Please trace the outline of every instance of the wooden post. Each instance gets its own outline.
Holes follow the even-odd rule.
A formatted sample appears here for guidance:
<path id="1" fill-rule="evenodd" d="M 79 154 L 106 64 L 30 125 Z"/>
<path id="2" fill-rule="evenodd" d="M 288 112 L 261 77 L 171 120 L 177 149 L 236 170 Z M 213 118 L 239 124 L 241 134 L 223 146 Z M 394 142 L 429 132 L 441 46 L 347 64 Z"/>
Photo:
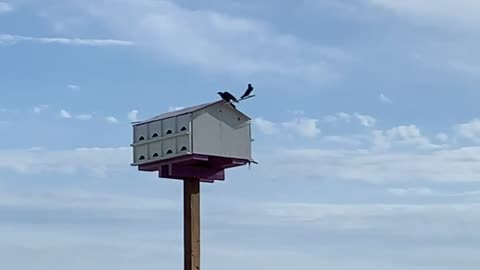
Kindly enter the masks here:
<path id="1" fill-rule="evenodd" d="M 185 179 L 184 184 L 184 270 L 200 270 L 200 179 Z"/>

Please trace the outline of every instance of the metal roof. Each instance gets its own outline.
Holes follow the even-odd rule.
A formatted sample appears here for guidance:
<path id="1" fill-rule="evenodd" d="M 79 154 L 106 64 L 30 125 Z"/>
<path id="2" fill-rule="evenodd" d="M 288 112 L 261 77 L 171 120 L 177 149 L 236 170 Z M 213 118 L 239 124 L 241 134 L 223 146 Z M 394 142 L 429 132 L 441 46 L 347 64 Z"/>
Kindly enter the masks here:
<path id="1" fill-rule="evenodd" d="M 148 120 L 134 122 L 132 123 L 134 126 L 143 124 L 159 120 L 177 116 L 190 113 L 195 112 L 210 106 L 220 103 L 228 103 L 223 100 L 218 100 L 220 101 L 211 102 L 193 106 L 174 111 L 164 113 L 154 117 L 147 119 Z M 250 117 L 249 117 L 237 109 L 232 107 L 232 109 L 250 119 Z"/>

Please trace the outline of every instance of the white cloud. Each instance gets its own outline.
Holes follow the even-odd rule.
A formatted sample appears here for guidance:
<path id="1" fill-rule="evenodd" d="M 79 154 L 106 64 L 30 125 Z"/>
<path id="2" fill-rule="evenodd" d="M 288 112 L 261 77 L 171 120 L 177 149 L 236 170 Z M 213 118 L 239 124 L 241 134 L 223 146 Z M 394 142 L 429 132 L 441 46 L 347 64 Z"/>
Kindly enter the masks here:
<path id="1" fill-rule="evenodd" d="M 65 45 L 88 46 L 132 46 L 133 44 L 132 42 L 119 40 L 103 39 L 90 39 L 68 38 L 61 38 L 39 37 L 33 37 L 13 35 L 1 34 L 0 37 L 0 44 L 9 45 L 14 45 L 23 42 L 31 42 L 45 44 L 61 44 Z"/>
<path id="2" fill-rule="evenodd" d="M 387 192 L 396 196 L 431 196 L 433 193 L 431 189 L 427 188 L 391 188 L 387 190 Z"/>
<path id="3" fill-rule="evenodd" d="M 128 118 L 131 122 L 135 122 L 138 121 L 138 115 L 139 111 L 137 110 L 131 110 L 128 114 Z"/>
<path id="4" fill-rule="evenodd" d="M 325 136 L 321 139 L 323 139 L 328 142 L 331 143 L 331 142 L 340 144 L 345 145 L 353 146 L 357 146 L 357 147 L 362 145 L 362 141 L 354 136 L 343 136 L 331 135 L 327 135 L 329 136 Z"/>
<path id="5" fill-rule="evenodd" d="M 478 15 L 480 12 L 480 2 L 469 0 L 458 0 L 454 1 L 448 0 L 365 0 L 373 5 L 381 7 L 391 11 L 401 16 L 414 19 L 418 22 L 423 22 L 427 21 L 435 23 L 439 23 L 446 27 L 451 27 L 476 28 L 480 27 L 480 19 Z"/>
<path id="6" fill-rule="evenodd" d="M 289 110 L 289 114 L 290 113 L 297 116 L 301 116 L 305 115 L 305 111 L 303 110 Z"/>
<path id="7" fill-rule="evenodd" d="M 256 117 L 258 118 L 253 119 L 253 123 L 259 130 L 265 134 L 269 135 L 273 134 L 277 132 L 277 129 L 276 124 L 270 121 L 264 119 L 260 117 Z"/>
<path id="8" fill-rule="evenodd" d="M 333 115 L 329 115 L 325 117 L 324 118 L 325 121 L 330 122 L 341 122 L 350 123 L 353 119 L 357 119 L 362 126 L 367 127 L 371 127 L 375 126 L 376 120 L 373 116 L 361 114 L 356 112 L 353 114 L 349 114 L 344 112 L 340 112 Z"/>
<path id="9" fill-rule="evenodd" d="M 456 149 L 434 150 L 426 152 L 408 152 L 404 151 L 386 152 L 381 152 L 369 150 L 334 150 L 318 148 L 306 149 L 285 149 L 257 154 L 259 160 L 264 159 L 263 165 L 257 169 L 265 172 L 265 177 L 286 179 L 290 177 L 312 179 L 350 180 L 372 182 L 395 181 L 420 181 L 424 180 L 446 182 L 477 182 L 480 178 L 480 147 L 465 147 Z"/>
<path id="10" fill-rule="evenodd" d="M 93 118 L 93 115 L 91 114 L 80 114 L 74 117 L 80 120 L 89 120 Z"/>
<path id="11" fill-rule="evenodd" d="M 13 7 L 8 3 L 4 2 L 0 2 L 0 14 L 11 12 L 13 9 Z"/>
<path id="12" fill-rule="evenodd" d="M 439 141 L 444 142 L 448 141 L 449 137 L 448 134 L 444 133 L 438 133 L 438 135 L 437 133 L 435 137 L 439 140 Z"/>
<path id="13" fill-rule="evenodd" d="M 447 197 L 460 197 L 479 196 L 480 194 L 480 190 L 470 190 L 470 191 L 451 193 L 453 192 L 441 192 L 432 190 L 429 188 L 391 188 L 387 190 L 387 192 L 396 196 L 424 196 Z"/>
<path id="14" fill-rule="evenodd" d="M 442 72 L 447 71 L 454 71 L 469 76 L 478 77 L 480 73 L 480 55 L 475 53 L 480 41 L 476 35 L 480 27 L 480 2 L 472 0 L 362 0 L 360 1 L 350 1 L 363 3 L 368 10 L 371 17 L 377 18 L 392 15 L 402 20 L 404 24 L 413 24 L 400 26 L 406 28 L 417 27 L 415 33 L 417 33 L 414 38 L 417 42 L 414 52 L 404 52 L 411 55 L 416 62 L 429 69 L 436 69 Z M 412 39 L 412 36 L 399 37 L 398 42 L 407 38 Z M 380 17 L 378 12 L 382 13 Z"/>
<path id="15" fill-rule="evenodd" d="M 105 117 L 105 120 L 109 122 L 114 124 L 119 123 L 118 119 L 112 116 L 109 116 Z"/>
<path id="16" fill-rule="evenodd" d="M 43 191 L 31 194 L 26 194 L 0 191 L 1 196 L 0 201 L 0 206 L 19 207 L 39 207 L 43 209 L 56 209 L 83 210 L 88 209 L 96 211 L 101 210 L 153 210 L 178 209 L 178 206 L 174 202 L 167 200 L 148 198 L 122 194 L 104 193 L 86 190 L 76 189 L 54 189 L 47 192 Z"/>
<path id="17" fill-rule="evenodd" d="M 72 118 L 72 115 L 67 111 L 63 109 L 60 111 L 60 116 L 63 118 L 68 119 Z"/>
<path id="18" fill-rule="evenodd" d="M 450 60 L 447 65 L 452 69 L 455 71 L 462 73 L 467 74 L 474 76 L 476 76 L 480 75 L 480 66 L 477 61 L 477 63 L 468 63 L 464 60 Z M 470 58 L 469 61 L 472 61 L 472 58 Z"/>
<path id="19" fill-rule="evenodd" d="M 272 203 L 256 206 L 264 212 L 259 212 L 259 219 L 262 214 L 270 219 L 264 218 L 266 224 L 273 226 L 300 224 L 308 224 L 317 231 L 324 229 L 346 231 L 360 231 L 364 233 L 368 230 L 385 235 L 396 235 L 400 237 L 410 236 L 415 237 L 427 237 L 433 235 L 441 235 L 446 233 L 450 235 L 471 235 L 475 230 L 475 224 L 480 224 L 480 204 L 473 203 L 457 204 L 325 204 L 303 203 Z M 244 223 L 255 222 L 251 219 L 246 219 Z"/>
<path id="20" fill-rule="evenodd" d="M 281 125 L 285 128 L 298 135 L 305 137 L 315 137 L 321 133 L 321 132 L 317 125 L 318 121 L 317 119 L 303 117 L 299 117 L 294 119 L 290 121 L 281 123 Z"/>
<path id="21" fill-rule="evenodd" d="M 416 138 L 421 136 L 421 133 L 419 129 L 414 125 L 410 125 L 406 126 L 400 126 L 392 128 L 386 131 L 386 133 L 389 137 L 393 138 L 397 138 L 403 140 L 407 140 L 412 138 Z"/>
<path id="22" fill-rule="evenodd" d="M 33 111 L 36 113 L 40 113 L 45 110 L 48 109 L 49 105 L 43 104 L 39 104 L 41 105 L 37 105 L 33 107 Z"/>
<path id="23" fill-rule="evenodd" d="M 378 98 L 379 98 L 379 100 L 383 103 L 387 104 L 391 104 L 393 103 L 391 99 L 382 93 L 381 93 Z"/>
<path id="24" fill-rule="evenodd" d="M 289 133 L 304 137 L 315 137 L 321 134 L 321 130 L 318 124 L 319 119 L 306 117 L 303 113 L 301 114 L 295 114 L 298 116 L 290 120 L 279 123 L 275 123 L 260 117 L 258 117 L 253 120 L 253 124 L 263 133 L 271 135 L 282 129 L 283 134 Z M 340 121 L 350 123 L 353 119 L 357 119 L 362 126 L 369 127 L 373 127 L 377 120 L 372 116 L 355 113 L 352 115 L 342 112 L 337 113 L 337 114 L 324 117 L 324 121 L 331 122 L 336 122 Z M 329 136 L 330 139 L 339 142 L 340 136 Z M 356 140 L 354 144 L 358 144 L 358 140 L 348 139 L 351 145 Z"/>
<path id="25" fill-rule="evenodd" d="M 357 113 L 354 114 L 354 115 L 359 121 L 362 126 L 367 127 L 371 127 L 375 126 L 376 120 L 374 117 L 368 115 L 364 115 Z"/>
<path id="26" fill-rule="evenodd" d="M 456 125 L 454 128 L 459 136 L 476 141 L 480 141 L 480 119 L 476 118 L 468 122 Z"/>
<path id="27" fill-rule="evenodd" d="M 302 117 L 296 117 L 288 121 L 277 123 L 267 120 L 261 117 L 253 118 L 253 124 L 263 133 L 269 135 L 276 134 L 281 130 L 283 134 L 291 134 L 303 137 L 315 137 L 321 133 L 321 131 L 317 124 L 318 124 L 318 119 L 311 118 L 300 116 Z"/>
<path id="28" fill-rule="evenodd" d="M 66 88 L 69 88 L 71 90 L 79 90 L 80 88 L 78 85 L 70 84 L 66 86 L 68 87 Z"/>
<path id="29" fill-rule="evenodd" d="M 88 14 L 103 21 L 109 27 L 117 32 L 122 33 L 139 44 L 157 53 L 163 58 L 170 59 L 180 63 L 211 71 L 254 74 L 261 72 L 273 73 L 291 77 L 298 77 L 317 81 L 335 78 L 339 75 L 335 70 L 335 64 L 350 59 L 349 55 L 340 49 L 313 45 L 294 36 L 278 33 L 260 21 L 228 15 L 217 12 L 201 9 L 192 10 L 179 6 L 173 1 L 155 1 L 149 0 L 137 1 L 131 0 L 119 2 L 111 1 L 89 1 L 85 5 L 83 0 L 78 6 L 89 6 Z M 121 19 L 128 16 L 129 20 Z"/>
<path id="30" fill-rule="evenodd" d="M 344 112 L 340 112 L 334 115 L 329 115 L 325 117 L 324 116 L 324 120 L 328 122 L 333 122 L 342 121 L 347 122 L 347 123 L 351 121 L 352 116 L 351 115 Z"/>
<path id="31" fill-rule="evenodd" d="M 169 112 L 180 110 L 185 108 L 181 106 L 169 106 L 168 111 Z"/>
<path id="32" fill-rule="evenodd" d="M 376 148 L 383 149 L 387 149 L 393 146 L 414 146 L 426 149 L 431 149 L 444 147 L 441 145 L 436 145 L 431 143 L 427 137 L 422 135 L 418 127 L 413 125 L 403 126 L 398 126 L 384 131 L 382 130 L 375 130 L 372 132 L 373 138 L 373 142 Z"/>
<path id="33" fill-rule="evenodd" d="M 50 172 L 72 174 L 84 171 L 91 173 L 97 176 L 104 176 L 110 170 L 114 171 L 130 165 L 130 161 L 131 149 L 126 147 L 122 148 L 79 148 L 70 150 L 56 151 L 50 151 L 41 149 L 31 150 L 0 150 L 0 169 L 8 169 L 20 173 L 39 173 Z"/>

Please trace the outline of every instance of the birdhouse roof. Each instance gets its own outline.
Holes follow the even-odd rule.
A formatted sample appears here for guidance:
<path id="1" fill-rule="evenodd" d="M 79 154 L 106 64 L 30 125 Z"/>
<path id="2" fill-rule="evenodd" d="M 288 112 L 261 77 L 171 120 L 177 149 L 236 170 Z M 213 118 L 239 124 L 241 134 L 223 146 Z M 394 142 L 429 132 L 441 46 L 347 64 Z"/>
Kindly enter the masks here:
<path id="1" fill-rule="evenodd" d="M 134 122 L 133 125 L 139 125 L 164 119 L 173 117 L 181 115 L 195 112 L 214 105 L 222 103 L 228 103 L 223 100 L 218 100 L 220 101 L 211 102 L 193 106 L 174 111 L 169 112 L 161 114 L 143 121 Z M 231 106 L 230 106 L 233 110 L 250 120 L 251 118 L 246 115 L 237 109 Z"/>

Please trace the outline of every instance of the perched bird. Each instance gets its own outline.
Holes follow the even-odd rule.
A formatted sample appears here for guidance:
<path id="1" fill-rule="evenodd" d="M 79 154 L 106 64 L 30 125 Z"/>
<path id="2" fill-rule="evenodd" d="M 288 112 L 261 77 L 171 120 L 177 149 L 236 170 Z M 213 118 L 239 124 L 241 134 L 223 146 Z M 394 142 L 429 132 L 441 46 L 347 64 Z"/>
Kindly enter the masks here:
<path id="1" fill-rule="evenodd" d="M 227 102 L 231 102 L 232 101 L 238 103 L 238 101 L 231 93 L 227 92 L 217 92 L 221 97 L 221 98 Z"/>
<path id="2" fill-rule="evenodd" d="M 252 85 L 249 82 L 248 87 L 243 95 L 242 95 L 240 99 L 244 99 L 245 97 L 249 96 L 254 89 Z"/>

